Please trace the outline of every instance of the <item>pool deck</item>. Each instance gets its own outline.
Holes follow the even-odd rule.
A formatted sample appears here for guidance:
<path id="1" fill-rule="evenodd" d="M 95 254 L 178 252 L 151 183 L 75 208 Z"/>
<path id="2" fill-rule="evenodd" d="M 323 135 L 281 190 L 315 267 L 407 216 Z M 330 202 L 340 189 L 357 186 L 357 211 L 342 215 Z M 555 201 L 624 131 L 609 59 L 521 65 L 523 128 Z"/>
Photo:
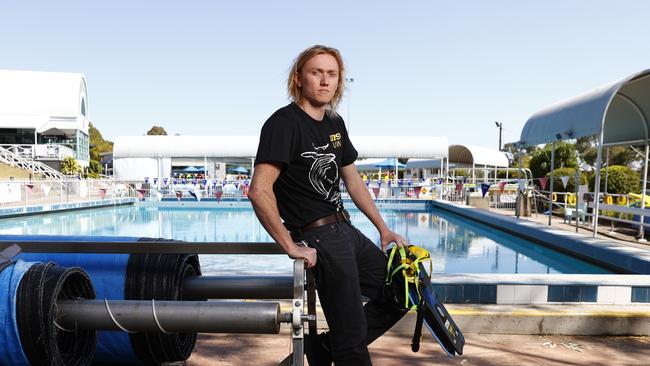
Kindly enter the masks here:
<path id="1" fill-rule="evenodd" d="M 593 366 L 646 365 L 650 356 L 650 337 L 619 337 L 512 335 L 490 334 L 465 334 L 466 340 L 464 355 L 452 358 L 446 356 L 431 337 L 425 335 L 419 353 L 412 353 L 410 347 L 411 339 L 409 335 L 390 331 L 369 346 L 371 356 L 375 365 L 408 365 L 412 366 L 449 365 L 477 366 L 536 365 L 589 365 Z M 214 366 L 237 365 L 274 366 L 290 352 L 290 337 L 288 331 L 282 331 L 280 335 L 231 335 L 225 334 L 213 335 L 201 334 L 198 339 L 196 348 L 186 365 L 191 366 Z"/>

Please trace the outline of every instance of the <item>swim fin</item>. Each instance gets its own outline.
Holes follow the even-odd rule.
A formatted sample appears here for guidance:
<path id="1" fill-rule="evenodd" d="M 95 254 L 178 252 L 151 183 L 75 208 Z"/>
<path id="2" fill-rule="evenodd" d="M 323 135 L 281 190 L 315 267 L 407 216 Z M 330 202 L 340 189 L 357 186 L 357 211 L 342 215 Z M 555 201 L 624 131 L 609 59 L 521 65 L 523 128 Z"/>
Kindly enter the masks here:
<path id="1" fill-rule="evenodd" d="M 463 348 L 465 341 L 464 337 L 460 330 L 453 320 L 442 302 L 438 298 L 430 282 L 430 279 L 424 267 L 420 263 L 420 282 L 418 287 L 413 286 L 409 286 L 409 296 L 412 302 L 416 303 L 421 302 L 418 307 L 418 315 L 417 322 L 422 321 L 424 325 L 438 342 L 442 348 L 449 356 L 460 355 L 463 353 Z M 414 337 L 413 351 L 417 352 L 416 342 Z M 416 324 L 416 332 L 421 325 Z"/>

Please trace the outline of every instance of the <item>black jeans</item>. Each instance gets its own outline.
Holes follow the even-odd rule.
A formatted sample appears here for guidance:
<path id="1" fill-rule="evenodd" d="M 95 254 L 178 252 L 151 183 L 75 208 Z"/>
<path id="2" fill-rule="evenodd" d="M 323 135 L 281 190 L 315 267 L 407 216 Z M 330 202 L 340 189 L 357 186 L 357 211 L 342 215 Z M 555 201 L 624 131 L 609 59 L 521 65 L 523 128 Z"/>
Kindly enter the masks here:
<path id="1" fill-rule="evenodd" d="M 294 236 L 295 241 L 304 241 L 317 250 L 317 265 L 313 268 L 321 306 L 329 326 L 329 333 L 318 338 L 328 344 L 330 353 L 313 348 L 307 356 L 311 366 L 330 365 L 333 360 L 336 366 L 357 365 L 372 365 L 366 346 L 391 328 L 407 312 L 398 308 L 385 296 L 384 285 L 386 274 L 387 258 L 378 247 L 350 223 L 341 222 L 326 225 L 305 231 Z M 364 306 L 362 302 L 362 295 L 370 299 Z M 310 344 L 322 347 L 321 341 Z"/>

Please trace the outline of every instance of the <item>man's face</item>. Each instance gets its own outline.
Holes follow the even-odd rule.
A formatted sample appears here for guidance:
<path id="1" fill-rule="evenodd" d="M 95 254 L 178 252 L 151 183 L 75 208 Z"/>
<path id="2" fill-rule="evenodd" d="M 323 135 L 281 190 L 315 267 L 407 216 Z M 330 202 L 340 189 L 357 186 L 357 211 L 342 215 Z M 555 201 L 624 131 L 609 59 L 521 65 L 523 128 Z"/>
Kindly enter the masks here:
<path id="1" fill-rule="evenodd" d="M 313 57 L 306 62 L 298 76 L 298 85 L 301 90 L 301 97 L 305 99 L 315 106 L 323 106 L 329 103 L 333 98 L 338 87 L 339 73 L 338 63 L 334 57 L 328 54 L 320 54 Z"/>

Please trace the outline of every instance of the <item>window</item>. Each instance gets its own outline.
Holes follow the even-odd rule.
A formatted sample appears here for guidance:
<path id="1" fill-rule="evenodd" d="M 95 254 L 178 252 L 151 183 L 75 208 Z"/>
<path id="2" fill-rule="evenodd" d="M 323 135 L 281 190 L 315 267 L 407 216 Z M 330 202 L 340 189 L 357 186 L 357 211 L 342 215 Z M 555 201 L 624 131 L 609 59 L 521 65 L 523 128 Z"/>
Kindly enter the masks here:
<path id="1" fill-rule="evenodd" d="M 0 128 L 0 144 L 35 144 L 35 129 L 5 128 Z"/>
<path id="2" fill-rule="evenodd" d="M 82 98 L 81 101 L 81 114 L 84 116 L 86 116 L 86 107 L 85 98 Z"/>

